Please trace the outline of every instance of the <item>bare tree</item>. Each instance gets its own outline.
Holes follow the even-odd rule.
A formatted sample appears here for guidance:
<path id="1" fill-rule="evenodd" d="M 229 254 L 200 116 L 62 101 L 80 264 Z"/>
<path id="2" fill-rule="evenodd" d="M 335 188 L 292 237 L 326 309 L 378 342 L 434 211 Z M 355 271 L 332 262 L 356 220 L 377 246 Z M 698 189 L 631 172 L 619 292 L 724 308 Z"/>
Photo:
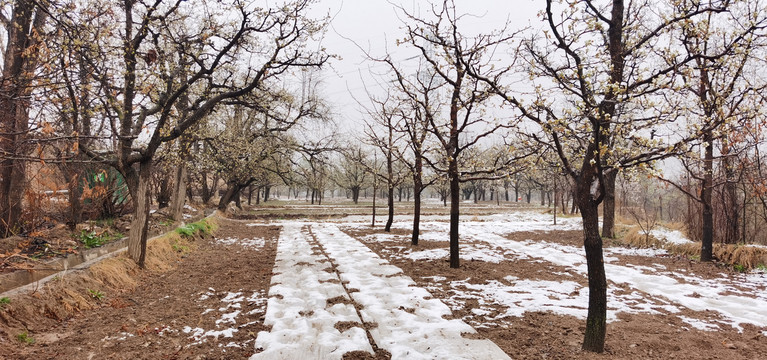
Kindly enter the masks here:
<path id="1" fill-rule="evenodd" d="M 499 82 L 506 74 L 504 69 L 482 75 L 482 70 L 469 67 L 471 73 L 492 86 L 494 91 L 542 130 L 543 136 L 532 135 L 535 139 L 548 146 L 560 160 L 563 170 L 574 182 L 575 200 L 581 212 L 589 280 L 589 308 L 583 349 L 596 352 L 603 352 L 606 326 L 606 282 L 598 222 L 598 207 L 611 187 L 606 185 L 608 172 L 640 165 L 681 152 L 689 142 L 700 137 L 706 129 L 693 129 L 688 133 L 677 135 L 672 143 L 665 143 L 647 133 L 674 114 L 661 107 L 648 107 L 663 91 L 672 91 L 677 71 L 690 64 L 697 56 L 676 52 L 682 44 L 668 42 L 683 24 L 697 17 L 725 11 L 729 1 L 706 5 L 696 2 L 651 5 L 663 7 L 663 11 L 650 11 L 650 3 L 630 3 L 629 7 L 621 0 L 612 0 L 605 7 L 589 0 L 568 1 L 560 6 L 547 0 L 544 17 L 548 27 L 543 37 L 524 42 L 524 48 L 530 67 L 526 70 L 537 86 L 532 104 L 525 104 Z M 627 116 L 629 110 L 634 110 L 631 117 Z"/>
<path id="2" fill-rule="evenodd" d="M 304 46 L 312 35 L 323 30 L 325 21 L 311 21 L 304 16 L 312 0 L 296 0 L 278 8 L 255 9 L 240 2 L 213 5 L 201 0 L 196 2 L 155 0 L 148 4 L 129 0 L 119 4 L 113 4 L 114 23 L 123 27 L 98 38 L 99 43 L 86 45 L 98 47 L 97 55 L 87 59 L 94 70 L 94 75 L 106 90 L 101 95 L 105 100 L 103 116 L 111 125 L 113 148 L 108 155 L 87 147 L 81 149 L 91 157 L 114 167 L 125 177 L 135 207 L 129 242 L 129 255 L 144 267 L 149 205 L 147 196 L 153 158 L 162 145 L 176 139 L 226 101 L 239 98 L 267 85 L 269 79 L 281 76 L 291 68 L 321 66 L 327 59 L 326 55 L 307 50 Z M 179 111 L 177 106 L 184 96 L 188 96 L 188 107 Z M 197 24 L 189 25 L 192 18 Z M 241 56 L 247 52 L 254 56 Z M 207 10 L 200 13 L 200 6 Z"/>
<path id="3" fill-rule="evenodd" d="M 447 121 L 442 123 L 442 118 L 437 116 L 427 117 L 429 121 L 428 129 L 434 136 L 442 154 L 437 156 L 447 162 L 440 164 L 435 161 L 427 161 L 439 173 L 446 174 L 449 184 L 451 205 L 450 214 L 450 267 L 455 268 L 459 267 L 459 239 L 458 228 L 460 212 L 460 183 L 479 177 L 498 177 L 498 171 L 514 161 L 514 157 L 509 157 L 491 167 L 472 172 L 464 172 L 459 167 L 463 152 L 490 137 L 498 131 L 512 126 L 507 119 L 493 119 L 488 116 L 482 116 L 479 111 L 491 94 L 487 85 L 469 74 L 470 68 L 479 69 L 489 66 L 495 48 L 509 40 L 513 36 L 506 34 L 505 29 L 491 34 L 482 34 L 471 38 L 463 36 L 459 29 L 459 24 L 464 16 L 457 13 L 453 1 L 446 0 L 440 4 L 432 6 L 430 18 L 422 18 L 414 15 L 402 8 L 398 9 L 404 14 L 406 33 L 404 42 L 418 50 L 421 59 L 428 68 L 428 72 L 435 74 L 447 93 Z"/>

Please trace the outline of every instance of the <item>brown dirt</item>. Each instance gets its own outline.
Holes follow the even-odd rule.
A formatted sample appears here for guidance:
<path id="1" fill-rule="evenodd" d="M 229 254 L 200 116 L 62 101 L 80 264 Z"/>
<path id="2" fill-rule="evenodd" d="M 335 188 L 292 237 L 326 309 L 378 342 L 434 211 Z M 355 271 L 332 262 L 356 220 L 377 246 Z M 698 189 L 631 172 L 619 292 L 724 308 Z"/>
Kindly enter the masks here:
<path id="1" fill-rule="evenodd" d="M 219 359 L 248 358 L 255 350 L 253 342 L 259 331 L 269 329 L 263 325 L 266 304 L 266 294 L 272 274 L 279 228 L 272 226 L 247 227 L 243 223 L 220 219 L 220 228 L 216 234 L 217 239 L 232 237 L 244 239 L 259 237 L 266 239 L 265 246 L 257 249 L 217 244 L 215 238 L 199 241 L 199 247 L 175 265 L 171 271 L 161 272 L 144 271 L 140 275 L 135 290 L 114 294 L 106 293 L 98 308 L 80 313 L 77 317 L 27 333 L 35 343 L 27 346 L 16 340 L 13 334 L 0 352 L 0 358 L 15 359 L 188 359 Z M 194 338 L 195 330 L 184 332 L 186 326 L 192 329 L 217 330 L 236 328 L 232 338 L 226 336 Z M 230 314 L 236 310 L 242 311 L 235 318 L 236 325 L 223 321 L 223 314 Z M 240 300 L 233 302 L 222 302 L 228 294 L 240 292 Z M 241 307 L 226 307 L 237 302 Z M 217 328 L 217 320 L 223 324 Z"/>
<path id="2" fill-rule="evenodd" d="M 455 309 L 456 302 L 452 302 L 453 316 L 462 319 L 476 328 L 479 333 L 471 337 L 484 337 L 492 340 L 514 359 L 747 359 L 763 359 L 767 351 L 767 338 L 755 326 L 745 326 L 742 334 L 734 329 L 707 332 L 692 328 L 676 315 L 712 321 L 718 318 L 715 312 L 698 312 L 683 310 L 681 314 L 618 314 L 619 321 L 608 324 L 605 354 L 597 354 L 581 351 L 581 343 L 585 329 L 585 321 L 574 317 L 545 312 L 529 312 L 520 317 L 502 318 L 489 324 L 486 320 L 499 314 L 504 310 L 497 305 L 484 316 L 471 312 L 480 305 L 471 299 L 458 304 L 461 308 Z M 413 246 L 403 242 L 363 241 L 369 248 L 401 269 L 421 287 L 429 287 L 435 298 L 446 299 L 452 295 L 447 283 L 454 280 L 466 280 L 481 284 L 491 280 L 502 281 L 508 274 L 521 279 L 548 280 L 562 280 L 563 268 L 545 263 L 514 259 L 495 264 L 478 261 L 463 261 L 460 269 L 450 269 L 446 259 L 413 261 L 393 255 Z M 670 272 L 683 271 L 689 276 L 695 275 L 705 279 L 720 278 L 727 268 L 713 264 L 703 264 L 675 256 L 658 257 L 626 256 L 614 255 L 620 259 L 615 263 L 651 266 L 662 263 Z M 520 232 L 507 237 L 514 240 L 552 241 L 565 245 L 582 247 L 582 234 L 578 231 L 546 232 Z M 359 239 L 365 235 L 382 231 L 378 229 L 343 229 L 349 234 Z M 447 242 L 423 242 L 417 246 L 418 250 L 437 247 L 447 247 Z M 567 279 L 586 286 L 586 277 L 572 273 Z M 446 278 L 441 287 L 433 281 L 435 275 Z M 482 304 L 483 309 L 493 308 L 493 304 Z"/>

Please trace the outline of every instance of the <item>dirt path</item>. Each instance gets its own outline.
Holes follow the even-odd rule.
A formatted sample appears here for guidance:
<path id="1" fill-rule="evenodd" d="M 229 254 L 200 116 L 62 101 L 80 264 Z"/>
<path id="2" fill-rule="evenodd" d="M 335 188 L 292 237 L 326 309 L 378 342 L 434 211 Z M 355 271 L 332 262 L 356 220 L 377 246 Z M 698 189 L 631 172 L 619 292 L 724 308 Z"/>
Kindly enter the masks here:
<path id="1" fill-rule="evenodd" d="M 242 222 L 222 220 L 215 239 L 206 240 L 174 269 L 162 274 L 145 274 L 139 286 L 132 292 L 121 294 L 106 294 L 103 307 L 83 314 L 43 333 L 29 334 L 36 340 L 33 345 L 20 347 L 13 358 L 24 359 L 241 359 L 253 355 L 255 335 L 266 328 L 263 323 L 266 303 L 266 295 L 271 277 L 279 228 L 272 226 L 248 226 Z"/>

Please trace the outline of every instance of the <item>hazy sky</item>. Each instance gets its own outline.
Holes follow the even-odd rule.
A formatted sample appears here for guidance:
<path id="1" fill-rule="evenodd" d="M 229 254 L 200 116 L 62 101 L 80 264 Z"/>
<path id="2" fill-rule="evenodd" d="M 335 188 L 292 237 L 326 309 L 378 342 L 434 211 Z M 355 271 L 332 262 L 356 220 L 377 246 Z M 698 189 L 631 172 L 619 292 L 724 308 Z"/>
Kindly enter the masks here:
<path id="1" fill-rule="evenodd" d="M 412 56 L 413 50 L 403 46 L 397 47 L 395 40 L 404 36 L 402 25 L 393 4 L 398 4 L 407 10 L 416 13 L 420 13 L 422 17 L 428 16 L 431 6 L 429 1 L 421 0 L 323 0 L 313 8 L 316 14 L 329 13 L 332 18 L 332 26 L 323 42 L 330 53 L 339 55 L 343 59 L 332 61 L 331 67 L 323 71 L 321 76 L 323 93 L 328 101 L 334 104 L 334 110 L 341 115 L 340 123 L 353 123 L 360 120 L 359 107 L 350 93 L 354 93 L 359 100 L 365 99 L 364 88 L 365 84 L 369 87 L 376 86 L 369 74 L 371 70 L 380 72 L 385 70 L 385 66 L 367 61 L 361 47 L 375 56 L 381 56 L 387 52 L 391 53 L 394 59 L 401 59 Z M 469 32 L 486 32 L 503 26 L 507 19 L 512 23 L 512 29 L 528 27 L 537 28 L 541 26 L 536 16 L 542 4 L 533 0 L 455 0 L 459 13 L 468 13 L 475 16 L 466 18 L 461 24 Z M 441 6 L 441 0 L 436 3 Z"/>

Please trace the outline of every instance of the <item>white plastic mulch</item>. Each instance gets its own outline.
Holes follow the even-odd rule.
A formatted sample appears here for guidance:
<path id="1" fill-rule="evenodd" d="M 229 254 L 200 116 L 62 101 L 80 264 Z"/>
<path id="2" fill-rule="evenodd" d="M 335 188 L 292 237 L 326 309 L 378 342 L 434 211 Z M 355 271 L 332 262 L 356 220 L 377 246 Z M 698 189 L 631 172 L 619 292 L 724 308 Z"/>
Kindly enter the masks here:
<path id="1" fill-rule="evenodd" d="M 337 322 L 361 322 L 353 306 L 346 303 L 339 303 L 328 307 L 327 300 L 339 297 L 349 298 L 335 273 L 326 271 L 331 265 L 324 256 L 313 251 L 306 234 L 301 232 L 301 223 L 285 224 L 279 238 L 276 260 L 265 318 L 265 325 L 272 326 L 271 332 L 260 331 L 256 340 L 256 348 L 264 350 L 252 356 L 251 359 L 340 359 L 344 353 L 356 350 L 374 352 L 362 327 L 352 327 L 342 333 L 334 327 Z"/>
<path id="2" fill-rule="evenodd" d="M 447 320 L 442 317 L 450 314 L 450 309 L 438 300 L 433 299 L 425 289 L 412 286 L 416 284 L 398 268 L 389 264 L 356 240 L 343 233 L 334 225 L 310 224 L 316 242 L 300 223 L 285 223 L 279 242 L 275 271 L 269 295 L 265 324 L 273 327 L 270 332 L 259 332 L 255 346 L 263 350 L 250 359 L 341 359 L 344 353 L 356 350 L 374 353 L 364 328 L 355 326 L 341 333 L 334 327 L 339 321 L 365 323 L 376 346 L 390 352 L 393 359 L 508 359 L 507 355 L 491 341 L 467 339 L 460 334 L 477 332 L 461 320 Z M 352 304 L 336 304 L 328 309 L 327 300 L 340 297 L 348 299 L 349 295 L 360 307 L 361 319 Z"/>
<path id="3" fill-rule="evenodd" d="M 362 306 L 361 314 L 364 321 L 378 324 L 370 332 L 377 345 L 389 351 L 394 359 L 507 359 L 507 355 L 491 341 L 463 338 L 462 333 L 477 333 L 472 327 L 457 319 L 449 320 L 442 318 L 451 314 L 450 309 L 440 301 L 432 298 L 426 290 L 416 286 L 411 278 L 403 274 L 402 270 L 382 259 L 357 240 L 340 231 L 336 225 L 325 224 L 313 226 L 317 239 L 337 266 L 341 279 L 348 282 L 348 287 L 360 290 L 351 293 L 354 300 Z"/>

